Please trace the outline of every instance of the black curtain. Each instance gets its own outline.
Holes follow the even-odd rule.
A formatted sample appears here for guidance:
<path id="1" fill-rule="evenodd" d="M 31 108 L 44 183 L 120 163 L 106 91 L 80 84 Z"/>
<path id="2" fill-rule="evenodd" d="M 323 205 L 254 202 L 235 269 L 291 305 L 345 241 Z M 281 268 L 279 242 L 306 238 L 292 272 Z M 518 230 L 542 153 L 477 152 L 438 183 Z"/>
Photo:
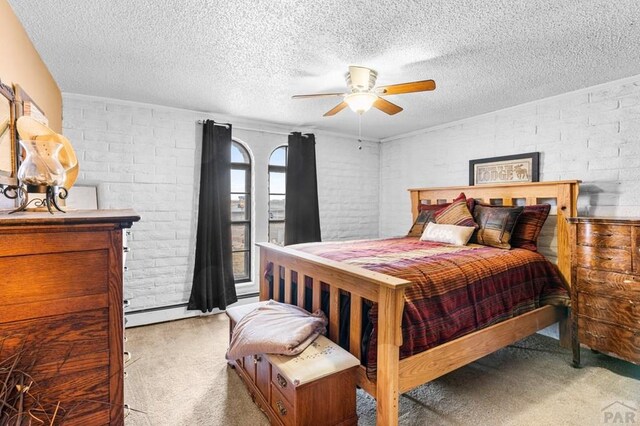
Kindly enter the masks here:
<path id="1" fill-rule="evenodd" d="M 227 305 L 237 302 L 233 270 L 230 209 L 231 201 L 231 125 L 224 126 L 216 125 L 211 120 L 207 120 L 203 127 L 202 157 L 195 263 L 194 275 L 188 310 L 211 311 L 215 308 L 225 309 Z"/>
<path id="2" fill-rule="evenodd" d="M 288 152 L 286 186 L 285 217 L 285 245 L 309 242 L 320 242 L 321 238 L 318 201 L 317 180 L 315 148 L 315 137 L 312 133 L 303 135 L 297 131 L 288 136 Z"/>

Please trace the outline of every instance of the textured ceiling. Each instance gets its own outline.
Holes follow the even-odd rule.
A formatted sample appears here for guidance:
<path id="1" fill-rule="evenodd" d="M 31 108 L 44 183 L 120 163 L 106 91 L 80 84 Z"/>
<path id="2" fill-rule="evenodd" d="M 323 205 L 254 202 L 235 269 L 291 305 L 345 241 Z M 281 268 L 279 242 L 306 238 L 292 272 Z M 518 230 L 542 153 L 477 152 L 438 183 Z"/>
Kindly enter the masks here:
<path id="1" fill-rule="evenodd" d="M 392 1 L 340 0 L 306 1 L 250 0 L 244 1 L 172 0 L 9 0 L 63 91 L 118 98 L 212 112 L 302 127 L 308 127 L 357 134 L 357 115 L 348 110 L 328 119 L 321 116 L 340 99 L 290 100 L 292 94 L 344 90 L 343 75 L 349 64 L 373 67 L 379 72 L 378 85 L 425 79 L 435 79 L 439 87 L 433 92 L 388 97 L 405 109 L 394 117 L 374 110 L 363 116 L 363 135 L 383 138 L 640 73 L 640 8 L 635 0 L 496 0 Z"/>

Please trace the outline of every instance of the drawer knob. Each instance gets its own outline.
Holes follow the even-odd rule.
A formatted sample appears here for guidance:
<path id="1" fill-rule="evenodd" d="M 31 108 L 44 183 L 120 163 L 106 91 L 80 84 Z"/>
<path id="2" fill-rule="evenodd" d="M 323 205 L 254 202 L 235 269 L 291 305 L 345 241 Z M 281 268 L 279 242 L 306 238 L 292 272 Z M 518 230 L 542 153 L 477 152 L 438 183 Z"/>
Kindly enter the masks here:
<path id="1" fill-rule="evenodd" d="M 280 374 L 278 372 L 277 377 L 278 384 L 279 384 L 281 388 L 286 388 L 287 386 L 287 382 L 285 378 Z"/>
<path id="2" fill-rule="evenodd" d="M 125 253 L 129 253 L 130 251 L 129 247 L 123 247 L 123 252 Z"/>
<path id="3" fill-rule="evenodd" d="M 261 362 L 261 357 L 258 355 L 254 355 L 253 359 L 254 363 L 255 364 L 259 364 L 257 363 Z"/>
<path id="4" fill-rule="evenodd" d="M 601 260 L 610 261 L 614 259 L 611 257 L 609 257 L 596 255 L 593 257 L 597 257 L 596 258 Z"/>
<path id="5" fill-rule="evenodd" d="M 132 356 L 131 352 L 127 351 L 124 351 L 123 353 L 125 360 L 124 358 L 124 362 L 129 362 L 131 360 Z"/>
<path id="6" fill-rule="evenodd" d="M 287 410 L 284 406 L 281 400 L 278 400 L 276 404 L 278 408 L 278 410 L 281 416 L 286 416 L 287 412 Z"/>
<path id="7" fill-rule="evenodd" d="M 124 300 L 123 301 L 123 308 L 128 308 L 130 305 L 130 300 L 126 299 Z"/>

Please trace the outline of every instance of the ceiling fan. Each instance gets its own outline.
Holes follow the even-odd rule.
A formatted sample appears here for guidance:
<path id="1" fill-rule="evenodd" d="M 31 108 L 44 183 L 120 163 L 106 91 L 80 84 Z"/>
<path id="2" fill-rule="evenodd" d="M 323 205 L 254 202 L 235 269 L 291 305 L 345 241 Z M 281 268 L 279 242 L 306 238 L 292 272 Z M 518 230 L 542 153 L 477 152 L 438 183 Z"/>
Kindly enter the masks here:
<path id="1" fill-rule="evenodd" d="M 336 106 L 324 114 L 324 116 L 333 116 L 348 106 L 356 113 L 361 114 L 369 110 L 372 106 L 390 115 L 397 114 L 403 110 L 401 107 L 384 99 L 383 96 L 435 90 L 436 86 L 435 81 L 431 80 L 425 80 L 391 85 L 375 87 L 377 76 L 377 72 L 368 68 L 357 66 L 350 66 L 349 71 L 345 75 L 346 82 L 350 90 L 348 93 L 331 93 L 300 95 L 294 95 L 291 99 L 300 99 L 322 97 L 342 97 L 345 99 Z"/>

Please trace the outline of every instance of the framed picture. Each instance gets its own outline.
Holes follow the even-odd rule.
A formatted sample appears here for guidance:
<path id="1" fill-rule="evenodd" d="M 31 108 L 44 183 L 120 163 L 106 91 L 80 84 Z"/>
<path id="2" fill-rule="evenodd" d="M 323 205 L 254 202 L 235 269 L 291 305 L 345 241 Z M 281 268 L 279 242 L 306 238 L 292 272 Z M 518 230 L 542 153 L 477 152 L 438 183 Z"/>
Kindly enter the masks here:
<path id="1" fill-rule="evenodd" d="M 505 183 L 532 182 L 539 182 L 539 152 L 532 152 L 530 153 L 479 159 L 469 161 L 469 185 L 475 185 Z"/>
<path id="2" fill-rule="evenodd" d="M 15 99 L 13 90 L 8 86 L 0 82 L 0 184 L 5 185 L 17 185 L 17 142 L 15 124 Z"/>

